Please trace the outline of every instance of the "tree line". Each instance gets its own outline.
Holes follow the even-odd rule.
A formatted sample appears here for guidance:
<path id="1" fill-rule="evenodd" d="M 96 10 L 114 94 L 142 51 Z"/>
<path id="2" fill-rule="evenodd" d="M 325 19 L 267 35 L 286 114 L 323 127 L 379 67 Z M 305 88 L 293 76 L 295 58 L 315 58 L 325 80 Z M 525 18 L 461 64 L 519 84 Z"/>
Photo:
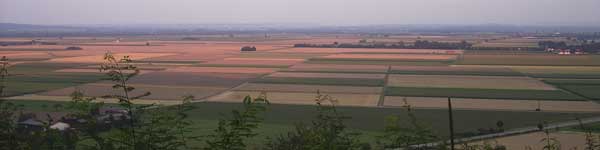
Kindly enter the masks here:
<path id="1" fill-rule="evenodd" d="M 600 52 L 600 43 L 598 42 L 585 42 L 581 44 L 577 45 L 569 45 L 565 42 L 563 41 L 559 42 L 551 41 L 540 41 L 539 43 L 538 41 L 538 46 L 543 49 L 549 49 L 547 48 L 558 49 L 564 49 L 577 50 L 581 50 L 585 52 L 592 53 L 596 53 Z"/>
<path id="2" fill-rule="evenodd" d="M 332 44 L 309 44 L 305 43 L 299 44 L 294 44 L 294 47 L 303 47 L 326 48 L 374 48 L 397 49 L 469 49 L 473 45 L 465 41 L 458 42 L 442 42 L 423 40 L 418 40 L 411 44 L 407 44 L 403 42 L 388 43 L 378 42 L 366 42 L 366 40 L 362 40 L 358 43 L 341 43 L 335 42 Z"/>

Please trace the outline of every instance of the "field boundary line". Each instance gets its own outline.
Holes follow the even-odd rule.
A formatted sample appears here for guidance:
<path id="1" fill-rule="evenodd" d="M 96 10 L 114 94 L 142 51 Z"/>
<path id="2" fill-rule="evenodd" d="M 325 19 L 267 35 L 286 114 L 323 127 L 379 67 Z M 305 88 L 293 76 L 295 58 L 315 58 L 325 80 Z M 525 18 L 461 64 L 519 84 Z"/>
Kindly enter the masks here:
<path id="1" fill-rule="evenodd" d="M 377 104 L 378 107 L 383 107 L 385 105 L 385 101 L 386 91 L 389 80 L 389 76 L 392 70 L 392 66 L 390 65 L 388 65 L 388 68 L 385 75 L 381 93 L 380 92 L 380 97 Z"/>
<path id="2" fill-rule="evenodd" d="M 196 100 L 192 100 L 192 102 L 199 102 L 206 101 L 210 98 L 213 97 L 226 93 L 226 92 L 235 91 L 235 89 L 240 87 L 245 84 L 249 83 L 249 81 L 248 81 L 241 83 L 237 85 L 222 91 L 218 92 L 214 94 L 208 95 L 201 98 L 199 98 Z M 253 80 L 257 79 L 262 78 L 271 74 L 273 73 L 267 73 L 259 76 L 258 77 L 249 79 L 249 80 Z M 274 73 L 278 71 L 273 72 Z"/>

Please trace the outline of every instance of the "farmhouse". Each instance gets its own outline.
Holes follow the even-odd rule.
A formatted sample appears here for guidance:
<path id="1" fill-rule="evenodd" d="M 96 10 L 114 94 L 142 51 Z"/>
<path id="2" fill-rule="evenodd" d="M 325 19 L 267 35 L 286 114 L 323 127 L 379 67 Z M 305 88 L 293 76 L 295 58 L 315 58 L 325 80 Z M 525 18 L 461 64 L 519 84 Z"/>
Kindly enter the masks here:
<path id="1" fill-rule="evenodd" d="M 37 119 L 33 118 L 28 118 L 28 119 L 18 122 L 17 125 L 19 126 L 19 130 L 22 132 L 37 131 L 41 131 L 44 129 L 44 125 L 43 122 Z"/>

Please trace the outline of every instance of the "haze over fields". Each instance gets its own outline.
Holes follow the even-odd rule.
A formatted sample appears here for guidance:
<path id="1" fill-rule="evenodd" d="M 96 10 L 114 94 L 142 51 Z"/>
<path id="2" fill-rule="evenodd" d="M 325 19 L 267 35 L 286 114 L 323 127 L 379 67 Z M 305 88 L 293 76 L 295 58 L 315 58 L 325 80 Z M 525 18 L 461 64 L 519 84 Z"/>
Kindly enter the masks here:
<path id="1" fill-rule="evenodd" d="M 596 26 L 600 25 L 600 8 L 600 1 L 596 0 L 444 0 L 224 0 L 212 1 L 190 0 L 84 0 L 0 0 L 0 22 L 5 22 L 27 24 L 170 24 L 253 23 L 302 23 L 326 25 L 359 25 L 382 24 L 503 24 L 526 25 L 559 25 Z"/>

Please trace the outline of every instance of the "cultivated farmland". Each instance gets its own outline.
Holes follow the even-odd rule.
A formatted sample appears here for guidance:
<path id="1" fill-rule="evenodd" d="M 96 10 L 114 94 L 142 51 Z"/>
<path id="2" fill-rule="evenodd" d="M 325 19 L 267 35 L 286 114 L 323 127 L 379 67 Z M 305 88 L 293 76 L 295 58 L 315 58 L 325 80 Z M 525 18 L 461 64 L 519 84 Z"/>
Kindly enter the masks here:
<path id="1" fill-rule="evenodd" d="M 505 65 L 538 66 L 596 66 L 600 65 L 600 56 L 596 55 L 584 55 L 576 56 L 578 55 L 565 56 L 545 54 L 533 55 L 481 55 L 465 54 L 460 60 L 457 64 L 466 65 Z"/>
<path id="2" fill-rule="evenodd" d="M 400 87 L 421 87 L 444 88 L 464 88 L 487 89 L 513 89 L 536 90 L 556 90 L 551 86 L 547 85 L 540 81 L 527 77 L 515 77 L 493 76 L 470 76 L 448 75 L 391 75 L 389 81 L 389 86 Z"/>
<path id="3" fill-rule="evenodd" d="M 82 91 L 85 95 L 98 97 L 109 94 L 119 94 L 123 91 L 112 89 L 114 83 L 100 80 L 107 75 L 99 70 L 105 52 L 110 51 L 118 57 L 129 55 L 141 73 L 127 82 L 136 89 L 131 95 L 152 92 L 150 96 L 134 101 L 134 103 L 175 105 L 181 103 L 182 96 L 193 95 L 195 105 L 203 109 L 194 110 L 190 115 L 196 121 L 204 123 L 195 125 L 202 128 L 193 132 L 200 134 L 217 123 L 219 113 L 227 113 L 233 108 L 240 108 L 242 99 L 249 95 L 255 97 L 264 92 L 270 102 L 266 116 L 266 124 L 259 131 L 274 135 L 290 129 L 296 120 L 307 122 L 312 117 L 317 93 L 332 96 L 340 110 L 352 118 L 348 123 L 350 129 L 377 136 L 381 133 L 386 116 L 395 115 L 407 120 L 403 105 L 410 105 L 419 119 L 426 123 L 434 123 L 430 126 L 443 137 L 447 131 L 447 124 L 438 124 L 439 121 L 447 121 L 447 97 L 452 97 L 458 134 L 462 136 L 479 134 L 478 129 L 495 127 L 497 120 L 505 121 L 507 129 L 536 125 L 543 121 L 560 121 L 571 120 L 576 117 L 590 117 L 600 113 L 600 106 L 594 101 L 600 99 L 597 91 L 600 87 L 600 57 L 596 55 L 558 55 L 541 51 L 412 49 L 338 48 L 294 48 L 295 43 L 315 43 L 330 44 L 334 42 L 356 43 L 364 39 L 370 42 L 398 42 L 402 39 L 408 45 L 423 39 L 458 43 L 464 41 L 486 46 L 500 46 L 512 48 L 529 47 L 538 41 L 519 38 L 502 39 L 510 35 L 482 35 L 478 36 L 456 35 L 439 36 L 393 35 L 378 37 L 374 35 L 291 35 L 283 34 L 271 39 L 255 35 L 242 35 L 230 38 L 226 35 L 190 35 L 192 40 L 182 40 L 182 36 L 156 37 L 125 37 L 118 43 L 114 37 L 100 37 L 94 40 L 85 37 L 60 40 L 52 39 L 69 45 L 41 46 L 8 46 L 0 48 L 0 54 L 9 57 L 10 66 L 5 90 L 6 99 L 23 103 L 43 103 L 54 104 L 69 101 L 69 95 L 74 91 Z M 239 51 L 242 46 L 255 46 L 257 51 Z M 117 104 L 118 100 L 98 98 L 98 101 Z M 68 46 L 78 46 L 83 50 L 63 50 Z M 249 141 L 263 142 L 260 137 Z"/>

